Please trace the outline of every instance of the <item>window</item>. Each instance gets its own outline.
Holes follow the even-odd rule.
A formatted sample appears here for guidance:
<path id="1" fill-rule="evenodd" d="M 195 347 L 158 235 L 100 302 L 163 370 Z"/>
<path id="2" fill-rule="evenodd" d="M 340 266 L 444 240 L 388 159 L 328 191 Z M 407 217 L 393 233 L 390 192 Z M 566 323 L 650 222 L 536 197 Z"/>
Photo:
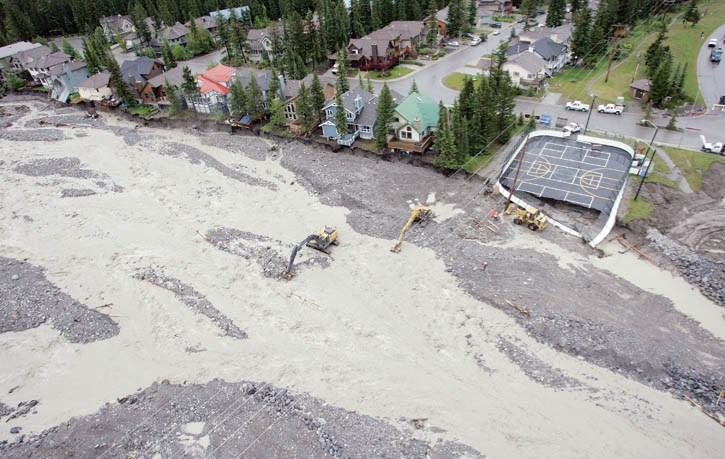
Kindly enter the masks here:
<path id="1" fill-rule="evenodd" d="M 408 126 L 403 130 L 401 130 L 400 135 L 401 138 L 410 140 L 413 136 L 412 129 L 410 126 Z"/>
<path id="2" fill-rule="evenodd" d="M 372 130 L 371 126 L 366 125 L 362 125 L 364 126 L 361 126 L 361 131 L 365 133 L 371 133 L 372 131 Z"/>
<path id="3" fill-rule="evenodd" d="M 296 120 L 297 118 L 295 107 L 293 102 L 285 106 L 285 116 L 287 119 L 291 119 Z"/>
<path id="4" fill-rule="evenodd" d="M 333 109 L 332 108 L 328 108 L 326 111 L 326 114 L 327 118 L 334 118 L 335 114 Z"/>
<path id="5" fill-rule="evenodd" d="M 516 77 L 520 77 L 520 73 L 518 72 L 513 72 L 513 76 Z"/>

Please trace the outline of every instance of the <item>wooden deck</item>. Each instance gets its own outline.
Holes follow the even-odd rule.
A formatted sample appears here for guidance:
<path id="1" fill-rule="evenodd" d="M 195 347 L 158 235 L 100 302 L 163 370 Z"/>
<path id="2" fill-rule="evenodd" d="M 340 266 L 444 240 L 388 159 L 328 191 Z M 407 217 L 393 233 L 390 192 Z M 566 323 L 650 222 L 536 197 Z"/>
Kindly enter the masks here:
<path id="1" fill-rule="evenodd" d="M 388 142 L 388 147 L 392 149 L 403 151 L 422 153 L 426 151 L 431 145 L 433 140 L 433 136 L 429 135 L 423 142 L 414 142 L 406 141 L 398 139 L 394 139 Z"/>

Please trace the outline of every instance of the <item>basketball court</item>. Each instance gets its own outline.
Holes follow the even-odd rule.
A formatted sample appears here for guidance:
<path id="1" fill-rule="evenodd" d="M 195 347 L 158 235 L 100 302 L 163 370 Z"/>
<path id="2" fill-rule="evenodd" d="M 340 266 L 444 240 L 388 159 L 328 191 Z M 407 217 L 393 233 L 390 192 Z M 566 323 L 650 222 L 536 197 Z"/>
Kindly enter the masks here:
<path id="1" fill-rule="evenodd" d="M 603 213 L 609 214 L 621 189 L 624 185 L 631 162 L 631 156 L 626 152 L 613 146 L 582 143 L 568 138 L 543 136 L 530 139 L 525 151 L 520 151 L 501 176 L 500 181 L 509 191 L 515 182 L 515 191 L 525 192 L 538 197 L 568 202 L 575 205 L 597 210 Z"/>

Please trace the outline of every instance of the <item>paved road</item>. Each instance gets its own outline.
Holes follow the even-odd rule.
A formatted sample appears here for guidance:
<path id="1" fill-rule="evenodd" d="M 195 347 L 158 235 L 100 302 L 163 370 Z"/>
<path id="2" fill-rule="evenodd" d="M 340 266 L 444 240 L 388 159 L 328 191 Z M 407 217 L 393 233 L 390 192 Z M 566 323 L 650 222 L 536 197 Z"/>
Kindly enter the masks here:
<path id="1" fill-rule="evenodd" d="M 714 104 L 718 102 L 720 96 L 725 96 L 725 64 L 719 64 L 710 62 L 710 53 L 713 48 L 707 47 L 707 42 L 713 38 L 717 39 L 719 46 L 725 47 L 725 25 L 722 25 L 709 36 L 702 39 L 702 46 L 698 56 L 697 67 L 697 73 L 702 97 L 709 109 Z"/>

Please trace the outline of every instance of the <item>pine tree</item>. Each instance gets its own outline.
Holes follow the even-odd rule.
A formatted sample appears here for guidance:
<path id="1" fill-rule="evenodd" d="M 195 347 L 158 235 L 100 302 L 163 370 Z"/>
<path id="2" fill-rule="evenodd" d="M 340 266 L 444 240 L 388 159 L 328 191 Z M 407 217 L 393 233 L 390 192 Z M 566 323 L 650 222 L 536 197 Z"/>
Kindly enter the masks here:
<path id="1" fill-rule="evenodd" d="M 655 72 L 659 64 L 665 48 L 663 44 L 667 37 L 667 24 L 662 20 L 659 25 L 659 29 L 658 34 L 655 40 L 647 49 L 645 55 L 645 62 L 646 74 L 651 77 Z"/>
<path id="2" fill-rule="evenodd" d="M 670 130 L 677 130 L 676 120 L 677 118 L 677 111 L 674 109 L 670 111 L 670 118 L 668 123 L 665 128 L 665 129 Z"/>
<path id="3" fill-rule="evenodd" d="M 336 108 L 334 121 L 338 136 L 336 137 L 339 139 L 343 138 L 348 132 L 347 120 L 346 111 L 343 102 L 342 96 L 342 92 L 336 90 L 335 101 Z"/>
<path id="4" fill-rule="evenodd" d="M 385 147 L 387 143 L 389 125 L 393 117 L 395 108 L 393 99 L 387 84 L 384 84 L 380 94 L 377 106 L 377 116 L 374 128 L 375 142 L 375 146 L 377 149 L 381 149 Z"/>
<path id="5" fill-rule="evenodd" d="M 273 131 L 278 132 L 284 130 L 287 126 L 287 121 L 284 112 L 284 105 L 279 97 L 273 97 L 269 104 L 269 112 L 270 114 L 268 127 L 269 126 Z"/>
<path id="6" fill-rule="evenodd" d="M 374 95 L 375 93 L 374 86 L 373 86 L 371 81 L 369 71 L 366 75 L 366 79 L 367 89 L 369 93 Z"/>
<path id="7" fill-rule="evenodd" d="M 438 30 L 437 23 L 435 20 L 435 16 L 438 10 L 436 0 L 430 0 L 429 5 L 427 11 L 427 17 L 433 18 L 431 22 L 428 26 L 428 30 L 426 34 L 426 42 L 427 46 L 431 48 L 435 46 L 437 41 L 438 34 Z"/>
<path id="8" fill-rule="evenodd" d="M 107 61 L 108 68 L 110 72 L 109 85 L 113 90 L 117 98 L 126 103 L 127 104 L 133 104 L 135 101 L 129 89 L 128 83 L 123 78 L 118 64 L 112 56 Z"/>
<path id="9" fill-rule="evenodd" d="M 572 56 L 572 62 L 575 64 L 581 63 L 586 65 L 591 43 L 590 39 L 591 27 L 591 11 L 586 7 L 577 11 L 573 16 L 573 30 L 570 45 Z"/>
<path id="10" fill-rule="evenodd" d="M 232 116 L 240 116 L 247 113 L 247 108 L 246 93 L 243 84 L 239 78 L 234 78 L 234 79 L 230 87 L 230 103 L 229 101 L 230 111 Z"/>
<path id="11" fill-rule="evenodd" d="M 362 14 L 360 2 L 357 0 L 351 0 L 350 5 L 350 19 L 349 19 L 351 30 L 351 34 L 352 38 L 359 38 L 365 35 L 366 33 L 361 20 L 361 16 Z"/>
<path id="12" fill-rule="evenodd" d="M 323 89 L 318 78 L 317 74 L 313 74 L 313 78 L 312 83 L 310 89 L 310 99 L 311 107 L 315 117 L 319 117 L 325 103 L 325 97 Z"/>
<path id="13" fill-rule="evenodd" d="M 458 105 L 461 116 L 467 119 L 471 119 L 473 118 L 475 103 L 474 94 L 475 90 L 474 81 L 471 77 L 466 76 L 464 79 L 464 83 L 458 99 Z"/>
<path id="14" fill-rule="evenodd" d="M 298 120 L 302 126 L 302 131 L 307 134 L 314 126 L 317 120 L 312 106 L 311 95 L 303 83 L 300 87 L 297 98 L 295 102 L 295 108 Z"/>
<path id="15" fill-rule="evenodd" d="M 274 98 L 280 98 L 280 87 L 279 76 L 273 66 L 271 69 L 267 93 L 267 102 L 268 106 L 271 106 L 271 103 Z"/>
<path id="16" fill-rule="evenodd" d="M 358 0 L 360 11 L 360 15 L 358 19 L 362 26 L 363 30 L 365 34 L 370 33 L 373 29 L 371 25 L 372 13 L 371 4 L 371 0 Z"/>
<path id="17" fill-rule="evenodd" d="M 448 6 L 448 13 L 447 17 L 448 25 L 448 35 L 453 37 L 454 36 L 458 36 L 462 31 L 464 23 L 464 17 L 462 7 L 462 0 L 451 0 Z"/>
<path id="18" fill-rule="evenodd" d="M 685 62 L 685 63 L 680 74 L 680 76 L 675 85 L 675 90 L 678 92 L 674 93 L 679 97 L 681 97 L 684 93 L 684 86 L 688 64 L 688 62 Z"/>
<path id="19" fill-rule="evenodd" d="M 493 55 L 493 64 L 490 70 L 489 79 L 491 94 L 492 123 L 491 124 L 493 133 L 497 134 L 499 142 L 504 142 L 508 141 L 511 135 L 514 123 L 513 123 L 515 116 L 513 112 L 515 105 L 515 89 L 512 85 L 510 75 L 504 68 L 506 61 L 506 43 L 503 43 Z"/>
<path id="20" fill-rule="evenodd" d="M 587 2 L 582 2 L 582 0 L 570 0 L 570 9 L 572 13 L 574 13 L 583 7 L 587 7 Z"/>
<path id="21" fill-rule="evenodd" d="M 188 66 L 184 66 L 182 70 L 182 76 L 183 80 L 181 88 L 184 95 L 191 96 L 198 94 L 198 89 L 196 79 L 192 74 Z"/>
<path id="22" fill-rule="evenodd" d="M 697 0 L 690 0 L 690 2 L 683 18 L 686 22 L 690 22 L 693 27 L 698 23 L 700 19 L 700 15 L 699 11 L 697 7 Z"/>
<path id="23" fill-rule="evenodd" d="M 548 27 L 558 27 L 563 23 L 566 12 L 566 0 L 551 0 L 549 6 L 546 20 L 545 25 Z"/>
<path id="24" fill-rule="evenodd" d="M 342 93 L 346 92 L 350 89 L 349 87 L 349 83 L 347 79 L 347 75 L 349 63 L 348 60 L 347 48 L 342 48 L 338 51 L 337 56 L 338 72 L 336 84 L 336 90 Z"/>
<path id="25" fill-rule="evenodd" d="M 130 13 L 131 19 L 136 31 L 142 42 L 147 47 L 151 39 L 151 33 L 145 20 L 148 16 L 147 12 L 140 2 L 137 1 Z"/>
<path id="26" fill-rule="evenodd" d="M 50 42 L 49 47 L 52 52 L 55 53 L 60 51 L 60 49 L 56 43 L 56 42 L 52 41 L 54 42 Z M 0 37 L 2 36 L 1 34 Z"/>
<path id="27" fill-rule="evenodd" d="M 435 161 L 435 166 L 448 169 L 458 169 L 458 164 L 456 164 L 456 148 L 454 138 L 450 128 L 449 115 L 449 111 L 441 101 L 439 104 L 439 117 L 434 139 L 434 146 L 439 154 Z"/>
<path id="28" fill-rule="evenodd" d="M 469 156 L 470 147 L 469 126 L 468 120 L 461 112 L 457 101 L 455 101 L 452 110 L 452 127 L 453 135 L 456 147 L 455 164 L 459 167 L 464 165 Z"/>
<path id="29" fill-rule="evenodd" d="M 365 86 L 362 76 L 362 72 L 358 72 L 358 87 L 363 88 L 364 90 Z"/>
<path id="30" fill-rule="evenodd" d="M 470 127 L 471 129 L 471 142 L 472 152 L 476 153 L 485 149 L 490 140 L 490 133 L 491 119 L 489 103 L 490 96 L 488 82 L 486 78 L 480 78 L 475 88 L 474 97 L 474 112 Z"/>
<path id="31" fill-rule="evenodd" d="M 168 40 L 164 39 L 162 49 L 162 57 L 166 71 L 177 66 L 176 60 L 174 56 L 170 45 Z"/>
<path id="32" fill-rule="evenodd" d="M 417 85 L 415 79 L 413 79 L 408 95 L 409 94 L 420 92 Z"/>
<path id="33" fill-rule="evenodd" d="M 164 90 L 166 98 L 169 103 L 169 108 L 168 112 L 172 116 L 181 112 L 183 108 L 183 101 L 181 97 L 178 93 L 177 88 L 171 84 L 166 79 L 164 86 Z"/>
<path id="34" fill-rule="evenodd" d="M 476 18 L 477 14 L 478 4 L 477 0 L 467 0 L 467 9 L 465 25 L 466 32 L 472 32 L 476 25 Z"/>
<path id="35" fill-rule="evenodd" d="M 666 97 L 670 95 L 671 69 L 672 61 L 671 57 L 662 60 L 657 70 L 651 79 L 650 86 L 650 97 L 654 105 L 662 107 Z"/>
<path id="36" fill-rule="evenodd" d="M 68 40 L 64 37 L 62 40 L 62 48 L 63 52 L 71 58 L 71 60 L 78 60 L 80 57 L 75 49 Z"/>
<path id="37" fill-rule="evenodd" d="M 526 19 L 524 29 L 528 31 L 529 25 L 529 20 L 535 18 L 539 4 L 539 0 L 523 0 L 521 4 L 520 10 L 524 15 Z"/>
<path id="38" fill-rule="evenodd" d="M 245 92 L 247 104 L 246 107 L 250 115 L 256 119 L 263 117 L 265 109 L 264 106 L 264 96 L 254 74 L 251 75 L 251 76 Z"/>

